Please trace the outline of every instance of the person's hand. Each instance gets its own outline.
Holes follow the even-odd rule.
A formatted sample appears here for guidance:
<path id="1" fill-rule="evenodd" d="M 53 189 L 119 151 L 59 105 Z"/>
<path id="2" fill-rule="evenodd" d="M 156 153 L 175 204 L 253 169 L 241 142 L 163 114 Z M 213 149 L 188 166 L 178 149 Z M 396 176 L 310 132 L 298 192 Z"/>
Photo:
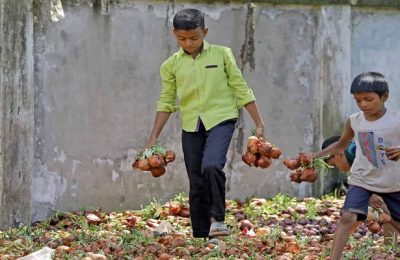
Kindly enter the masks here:
<path id="1" fill-rule="evenodd" d="M 398 161 L 400 158 L 400 147 L 387 147 L 386 149 L 385 147 L 385 152 L 388 159 L 395 161 Z"/>
<path id="2" fill-rule="evenodd" d="M 378 209 L 382 207 L 383 203 L 383 199 L 379 196 L 375 195 L 377 194 L 372 194 L 369 200 L 369 205 L 376 209 Z"/>
<path id="3" fill-rule="evenodd" d="M 257 126 L 256 129 L 256 136 L 259 138 L 263 138 L 265 136 L 264 133 L 265 132 L 264 127 L 263 125 L 259 125 L 261 126 Z"/>
<path id="4" fill-rule="evenodd" d="M 155 138 L 150 138 L 146 145 L 144 146 L 143 150 L 145 150 L 147 148 L 157 144 L 157 139 Z"/>

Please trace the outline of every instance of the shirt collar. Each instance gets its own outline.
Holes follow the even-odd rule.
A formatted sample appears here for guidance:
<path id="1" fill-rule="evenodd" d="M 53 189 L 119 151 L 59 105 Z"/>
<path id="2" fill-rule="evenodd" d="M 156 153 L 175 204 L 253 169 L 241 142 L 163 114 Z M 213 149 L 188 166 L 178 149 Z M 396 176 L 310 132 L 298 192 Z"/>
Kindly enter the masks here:
<path id="1" fill-rule="evenodd" d="M 203 41 L 202 49 L 200 53 L 203 53 L 201 52 L 206 51 L 209 47 L 209 43 L 205 41 Z M 179 52 L 179 54 L 183 55 L 184 54 L 188 54 L 182 49 L 184 48 L 180 47 Z"/>

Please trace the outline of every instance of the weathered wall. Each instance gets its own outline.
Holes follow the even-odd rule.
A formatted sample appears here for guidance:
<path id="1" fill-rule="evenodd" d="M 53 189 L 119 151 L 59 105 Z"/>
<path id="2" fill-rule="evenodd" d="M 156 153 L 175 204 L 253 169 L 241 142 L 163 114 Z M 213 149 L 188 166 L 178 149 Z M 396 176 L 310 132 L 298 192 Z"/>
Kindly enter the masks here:
<path id="1" fill-rule="evenodd" d="M 34 119 L 33 106 L 34 102 L 33 87 L 33 19 L 31 10 L 32 2 L 28 0 L 24 1 L 2 0 L 0 4 L 0 90 L 0 194 L 0 228 L 21 223 L 31 223 L 31 180 L 33 169 Z"/>
<path id="2" fill-rule="evenodd" d="M 109 209 L 139 208 L 154 198 L 165 201 L 181 191 L 188 191 L 180 139 L 181 131 L 179 114 L 174 114 L 168 122 L 160 138 L 166 147 L 177 152 L 177 160 L 169 166 L 167 175 L 156 179 L 146 174 L 131 169 L 131 164 L 137 151 L 143 147 L 153 124 L 156 103 L 160 90 L 159 65 L 178 48 L 170 32 L 170 22 L 175 12 L 185 7 L 196 7 L 206 12 L 206 22 L 210 30 L 207 40 L 212 43 L 228 45 L 232 48 L 240 65 L 240 51 L 245 39 L 246 4 L 241 2 L 226 4 L 196 4 L 179 2 L 119 1 L 104 8 L 88 0 L 64 1 L 65 19 L 55 23 L 48 21 L 48 2 L 36 0 L 34 7 L 35 20 L 34 51 L 35 70 L 34 79 L 35 115 L 34 144 L 28 145 L 33 135 L 27 135 L 28 154 L 27 159 L 34 155 L 32 186 L 27 180 L 26 185 L 32 188 L 32 210 L 33 220 L 45 218 L 52 210 L 71 210 L 86 206 L 98 206 Z M 400 14 L 396 9 L 373 9 L 348 5 L 273 5 L 258 2 L 254 17 L 255 24 L 254 43 L 254 69 L 246 66 L 243 73 L 257 97 L 259 107 L 266 123 L 267 137 L 282 148 L 285 156 L 318 149 L 324 137 L 340 133 L 346 116 L 355 111 L 356 107 L 348 92 L 352 77 L 365 70 L 376 70 L 386 74 L 391 86 L 390 108 L 399 109 L 400 94 L 396 84 L 400 79 L 395 58 L 399 56 Z M 288 182 L 288 172 L 277 159 L 269 170 L 250 169 L 240 161 L 242 151 L 237 144 L 246 140 L 235 137 L 228 155 L 227 173 L 228 197 L 243 199 L 248 196 L 269 197 L 281 192 L 301 197 L 331 191 L 332 178 L 340 178 L 338 174 L 321 176 L 319 183 L 298 185 Z M 253 124 L 245 111 L 244 122 L 245 137 L 249 134 Z M 0 173 L 0 191 L 11 185 L 4 182 L 6 175 Z M 29 126 L 30 121 L 25 118 L 24 125 Z M 6 99 L 1 97 L 2 108 Z"/>

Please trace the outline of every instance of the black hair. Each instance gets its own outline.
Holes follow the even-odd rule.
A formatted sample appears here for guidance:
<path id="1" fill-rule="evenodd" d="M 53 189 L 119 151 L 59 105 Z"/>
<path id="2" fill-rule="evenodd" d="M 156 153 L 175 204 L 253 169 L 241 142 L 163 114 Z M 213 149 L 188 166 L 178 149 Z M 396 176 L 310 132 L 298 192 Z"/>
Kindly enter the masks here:
<path id="1" fill-rule="evenodd" d="M 333 136 L 331 137 L 330 137 L 324 140 L 323 144 L 322 145 L 322 149 L 324 149 L 333 143 L 337 142 L 340 138 L 340 136 Z"/>
<path id="2" fill-rule="evenodd" d="M 367 72 L 365 73 L 359 74 L 353 81 L 351 85 L 351 91 L 350 89 L 351 94 L 363 92 L 373 92 L 377 94 L 381 97 L 387 92 L 389 92 L 388 84 L 383 75 L 379 73 L 375 72 Z"/>
<path id="3" fill-rule="evenodd" d="M 176 13 L 173 19 L 173 26 L 175 30 L 191 30 L 200 28 L 203 29 L 205 28 L 204 15 L 205 14 L 196 9 L 185 9 Z"/>
<path id="4" fill-rule="evenodd" d="M 356 148 L 356 146 L 354 142 L 351 142 L 348 146 L 344 152 L 344 154 L 350 166 L 351 165 L 352 165 L 355 158 Z M 326 148 L 333 143 L 337 142 L 340 138 L 340 136 L 333 136 L 324 140 L 323 144 L 322 145 L 322 149 L 324 149 Z"/>

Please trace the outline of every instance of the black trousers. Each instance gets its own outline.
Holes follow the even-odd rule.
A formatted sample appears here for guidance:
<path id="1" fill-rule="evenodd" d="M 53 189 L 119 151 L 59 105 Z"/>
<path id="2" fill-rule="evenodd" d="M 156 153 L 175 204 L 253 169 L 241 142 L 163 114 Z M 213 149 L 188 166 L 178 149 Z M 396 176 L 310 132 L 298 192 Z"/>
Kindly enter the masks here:
<path id="1" fill-rule="evenodd" d="M 207 131 L 206 131 L 201 121 L 198 132 L 182 132 L 182 142 L 184 158 L 190 185 L 189 199 L 191 218 L 191 223 L 194 237 L 208 237 L 211 216 L 217 221 L 225 221 L 225 188 L 226 178 L 223 169 L 225 165 L 227 152 L 232 138 L 235 127 L 236 119 L 232 119 L 221 123 Z"/>

